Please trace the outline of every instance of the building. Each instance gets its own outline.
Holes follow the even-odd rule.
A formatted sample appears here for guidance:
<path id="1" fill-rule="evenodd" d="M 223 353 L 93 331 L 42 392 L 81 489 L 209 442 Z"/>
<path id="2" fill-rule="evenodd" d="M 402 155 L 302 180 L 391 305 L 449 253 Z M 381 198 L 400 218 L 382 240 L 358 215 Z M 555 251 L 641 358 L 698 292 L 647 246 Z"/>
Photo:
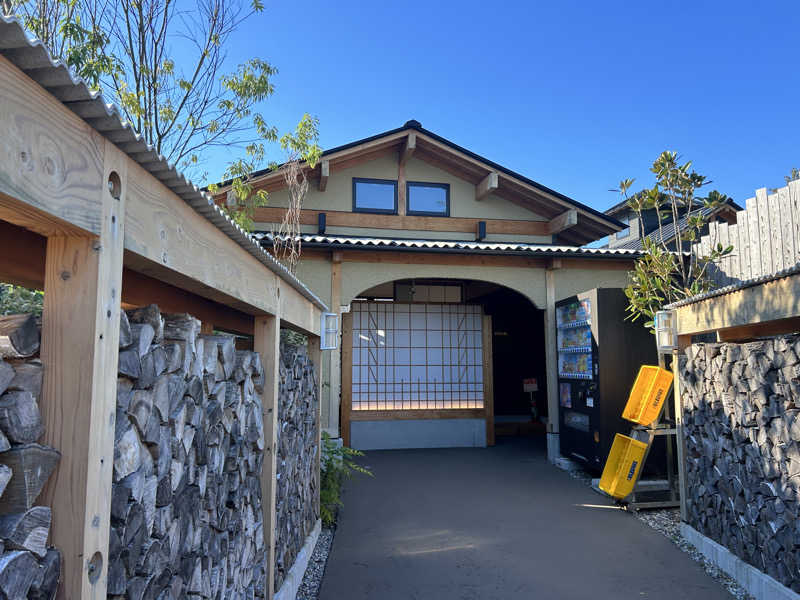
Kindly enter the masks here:
<path id="1" fill-rule="evenodd" d="M 446 446 L 481 446 L 493 443 L 496 420 L 530 419 L 531 407 L 522 379 L 537 379 L 536 405 L 541 415 L 557 415 L 555 327 L 555 301 L 595 287 L 624 287 L 636 251 L 582 248 L 585 244 L 621 230 L 624 224 L 424 129 L 419 122 L 409 121 L 402 127 L 323 152 L 321 163 L 306 171 L 310 186 L 302 211 L 302 256 L 296 275 L 341 315 L 341 351 L 333 352 L 323 371 L 323 424 L 331 435 L 361 449 Z M 269 192 L 269 205 L 256 211 L 256 236 L 269 246 L 287 205 L 287 193 L 281 172 L 258 172 L 250 183 Z M 548 425 L 549 455 L 558 456 L 557 418 Z M 216 199 L 224 203 L 227 190 L 223 187 Z"/>
<path id="2" fill-rule="evenodd" d="M 643 211 L 641 217 L 629 206 L 627 201 L 623 201 L 606 210 L 605 214 L 616 219 L 625 225 L 623 229 L 610 235 L 607 246 L 613 249 L 620 248 L 638 250 L 643 249 L 643 239 L 648 238 L 654 241 L 666 240 L 668 247 L 674 251 L 675 222 L 671 215 L 665 215 L 661 222 L 661 226 L 659 230 L 659 217 L 657 209 L 650 209 Z M 737 224 L 737 212 L 743 209 L 730 199 L 716 208 L 705 208 L 699 201 L 690 213 L 684 209 L 680 212 L 677 224 L 678 229 L 681 234 L 688 229 L 688 220 L 690 215 L 702 216 L 706 221 L 706 226 L 700 231 L 700 236 L 708 234 L 708 222 L 725 223 L 729 225 Z"/>

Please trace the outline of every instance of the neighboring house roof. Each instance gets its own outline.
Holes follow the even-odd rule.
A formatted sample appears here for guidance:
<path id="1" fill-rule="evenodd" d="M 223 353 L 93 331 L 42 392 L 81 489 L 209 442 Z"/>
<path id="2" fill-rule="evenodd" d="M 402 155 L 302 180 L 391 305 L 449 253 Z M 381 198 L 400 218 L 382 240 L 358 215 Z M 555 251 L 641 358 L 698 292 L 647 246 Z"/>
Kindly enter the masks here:
<path id="1" fill-rule="evenodd" d="M 255 240 L 231 220 L 214 202 L 212 197 L 193 184 L 140 136 L 124 118 L 116 106 L 107 102 L 100 92 L 90 90 L 85 81 L 74 74 L 62 61 L 53 59 L 43 44 L 38 40 L 31 38 L 17 19 L 0 16 L 0 54 L 35 81 L 93 128 L 104 136 L 200 214 L 268 268 L 277 274 L 305 297 L 324 310 L 326 306 L 309 288 L 293 275 Z"/>
<path id="2" fill-rule="evenodd" d="M 418 121 L 410 120 L 400 127 L 324 151 L 320 163 L 308 173 L 311 178 L 320 176 L 322 162 L 327 161 L 330 173 L 352 166 L 358 162 L 372 160 L 389 152 L 402 150 L 411 133 L 415 136 L 414 156 L 477 185 L 493 172 L 498 174 L 498 187 L 492 193 L 524 207 L 544 217 L 550 219 L 571 209 L 577 211 L 579 223 L 558 235 L 563 241 L 578 244 L 587 243 L 624 228 L 624 224 L 609 216 L 464 148 L 424 128 Z M 256 189 L 277 190 L 285 186 L 282 173 L 275 169 L 265 169 L 253 173 L 250 182 Z M 221 184 L 222 189 L 231 184 L 230 180 Z"/>
<path id="3" fill-rule="evenodd" d="M 612 216 L 621 212 L 626 209 L 631 210 L 628 204 L 629 199 L 625 199 L 606 210 L 604 214 Z M 735 210 L 740 211 L 744 209 L 731 199 L 728 199 L 724 204 Z M 702 202 L 701 203 L 699 200 L 695 201 L 697 206 L 702 206 Z"/>
<path id="4" fill-rule="evenodd" d="M 634 259 L 642 254 L 638 250 L 591 248 L 571 246 L 515 243 L 430 240 L 342 236 L 325 236 L 310 234 L 301 234 L 302 247 L 315 248 L 377 250 L 389 250 L 486 254 L 505 255 L 510 254 L 537 255 L 555 257 L 571 257 L 575 256 L 586 257 Z M 257 233 L 253 235 L 269 247 L 275 236 L 268 233 Z"/>
<path id="5" fill-rule="evenodd" d="M 689 229 L 689 216 L 702 216 L 708 218 L 715 216 L 722 212 L 735 209 L 736 205 L 731 201 L 715 208 L 703 207 L 699 208 L 681 216 L 677 223 L 678 230 L 681 234 Z M 644 237 L 657 242 L 663 240 L 670 244 L 674 239 L 676 225 L 674 221 L 670 221 L 662 225 L 660 230 L 656 229 L 649 234 Z M 616 244 L 615 248 L 623 249 L 642 250 L 644 242 L 642 238 L 637 237 L 633 237 L 629 241 Z"/>

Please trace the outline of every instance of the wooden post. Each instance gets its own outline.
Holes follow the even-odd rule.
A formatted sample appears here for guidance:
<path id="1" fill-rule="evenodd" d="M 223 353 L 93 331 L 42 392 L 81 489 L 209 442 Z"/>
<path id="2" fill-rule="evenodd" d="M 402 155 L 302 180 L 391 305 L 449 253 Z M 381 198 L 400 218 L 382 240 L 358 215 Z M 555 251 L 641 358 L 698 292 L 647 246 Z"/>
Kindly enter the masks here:
<path id="1" fill-rule="evenodd" d="M 260 353 L 264 370 L 265 384 L 262 398 L 264 418 L 265 446 L 266 455 L 263 462 L 261 482 L 264 525 L 264 538 L 268 563 L 266 570 L 268 579 L 265 586 L 269 600 L 274 597 L 276 534 L 276 466 L 278 418 L 280 342 L 280 318 L 275 316 L 261 316 L 254 319 L 254 350 Z"/>
<path id="2" fill-rule="evenodd" d="M 201 326 L 200 333 L 205 334 L 212 335 L 214 331 L 214 327 L 212 322 L 207 321 L 202 321 Z"/>
<path id="3" fill-rule="evenodd" d="M 679 369 L 679 354 L 683 352 L 690 343 L 692 336 L 679 336 L 678 341 L 678 349 L 673 351 L 672 362 L 672 369 L 674 377 L 673 388 L 674 416 L 676 427 L 676 438 L 678 470 L 678 486 L 680 497 L 680 511 L 681 521 L 687 522 L 688 518 L 687 501 L 687 490 L 685 456 L 685 447 L 684 430 L 682 416 L 682 404 Z"/>
<path id="4" fill-rule="evenodd" d="M 341 356 L 341 435 L 344 445 L 349 446 L 351 442 L 350 437 L 351 420 L 350 417 L 352 406 L 352 342 L 353 316 L 351 312 L 342 314 L 342 323 L 341 327 L 342 333 Z"/>
<path id="5" fill-rule="evenodd" d="M 495 446 L 494 400 L 493 393 L 493 346 L 492 317 L 489 315 L 483 315 L 482 320 L 483 374 L 483 384 L 484 402 L 486 425 L 486 440 L 487 446 Z"/>
<path id="6" fill-rule="evenodd" d="M 309 357 L 314 365 L 315 371 L 315 381 L 317 389 L 317 396 L 318 406 L 316 418 L 317 436 L 317 445 L 315 475 L 315 486 L 316 492 L 314 501 L 316 514 L 320 515 L 320 488 L 321 478 L 320 474 L 321 462 L 321 437 L 322 425 L 321 402 L 322 398 L 321 391 L 321 368 L 322 364 L 321 337 L 308 337 L 308 351 Z M 320 333 L 324 336 L 324 331 Z"/>
<path id="7" fill-rule="evenodd" d="M 117 371 L 126 187 L 125 157 L 110 143 L 105 143 L 104 174 L 110 185 L 101 189 L 101 229 L 99 238 L 59 236 L 47 240 L 41 356 L 44 366 L 43 390 L 40 405 L 46 430 L 44 441 L 62 452 L 60 464 L 47 485 L 41 503 L 52 507 L 53 519 L 50 541 L 63 552 L 64 561 L 58 599 L 106 599 L 106 589 L 116 405 Z"/>
<path id="8" fill-rule="evenodd" d="M 553 269 L 548 268 L 545 273 L 546 285 L 545 336 L 546 356 L 546 374 L 548 415 L 547 438 L 548 460 L 554 462 L 560 457 L 559 430 L 558 373 L 556 342 L 555 287 L 555 273 Z"/>
<path id="9" fill-rule="evenodd" d="M 340 391 L 342 386 L 341 369 L 341 355 L 339 350 L 335 350 L 330 353 L 329 392 L 329 400 L 328 429 L 340 436 Z M 331 296 L 330 311 L 335 313 L 341 317 L 340 312 L 342 268 L 342 252 L 333 252 L 331 270 Z"/>

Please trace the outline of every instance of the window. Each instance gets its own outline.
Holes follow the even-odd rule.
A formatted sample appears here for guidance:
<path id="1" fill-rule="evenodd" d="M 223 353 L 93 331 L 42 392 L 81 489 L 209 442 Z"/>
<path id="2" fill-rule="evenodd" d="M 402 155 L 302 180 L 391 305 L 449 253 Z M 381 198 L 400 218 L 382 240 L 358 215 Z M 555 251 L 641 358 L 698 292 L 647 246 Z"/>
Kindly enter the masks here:
<path id="1" fill-rule="evenodd" d="M 407 214 L 412 215 L 449 216 L 449 196 L 450 186 L 446 184 L 415 182 L 407 182 Z"/>
<path id="2" fill-rule="evenodd" d="M 397 213 L 397 182 L 390 180 L 353 178 L 353 212 L 361 212 L 395 214 Z"/>
<path id="3" fill-rule="evenodd" d="M 616 235 L 616 239 L 621 239 L 625 238 L 629 236 L 631 232 L 630 225 L 630 219 L 629 215 L 625 215 L 617 219 L 629 227 L 619 231 Z"/>

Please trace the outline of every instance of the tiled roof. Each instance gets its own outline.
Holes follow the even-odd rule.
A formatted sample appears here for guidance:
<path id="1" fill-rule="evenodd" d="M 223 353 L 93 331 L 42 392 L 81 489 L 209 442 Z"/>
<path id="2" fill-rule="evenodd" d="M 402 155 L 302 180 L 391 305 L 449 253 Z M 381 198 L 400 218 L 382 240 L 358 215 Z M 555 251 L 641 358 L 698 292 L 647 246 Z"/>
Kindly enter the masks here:
<path id="1" fill-rule="evenodd" d="M 123 117 L 116 105 L 107 102 L 101 93 L 90 90 L 85 81 L 75 75 L 62 61 L 53 59 L 40 41 L 30 37 L 17 19 L 0 16 L 0 54 L 29 76 L 64 105 L 114 144 L 240 246 L 288 283 L 305 297 L 323 310 L 327 310 L 326 304 L 280 263 L 251 236 L 232 221 L 229 216 L 214 203 L 212 197 L 198 188 L 143 139 Z"/>

